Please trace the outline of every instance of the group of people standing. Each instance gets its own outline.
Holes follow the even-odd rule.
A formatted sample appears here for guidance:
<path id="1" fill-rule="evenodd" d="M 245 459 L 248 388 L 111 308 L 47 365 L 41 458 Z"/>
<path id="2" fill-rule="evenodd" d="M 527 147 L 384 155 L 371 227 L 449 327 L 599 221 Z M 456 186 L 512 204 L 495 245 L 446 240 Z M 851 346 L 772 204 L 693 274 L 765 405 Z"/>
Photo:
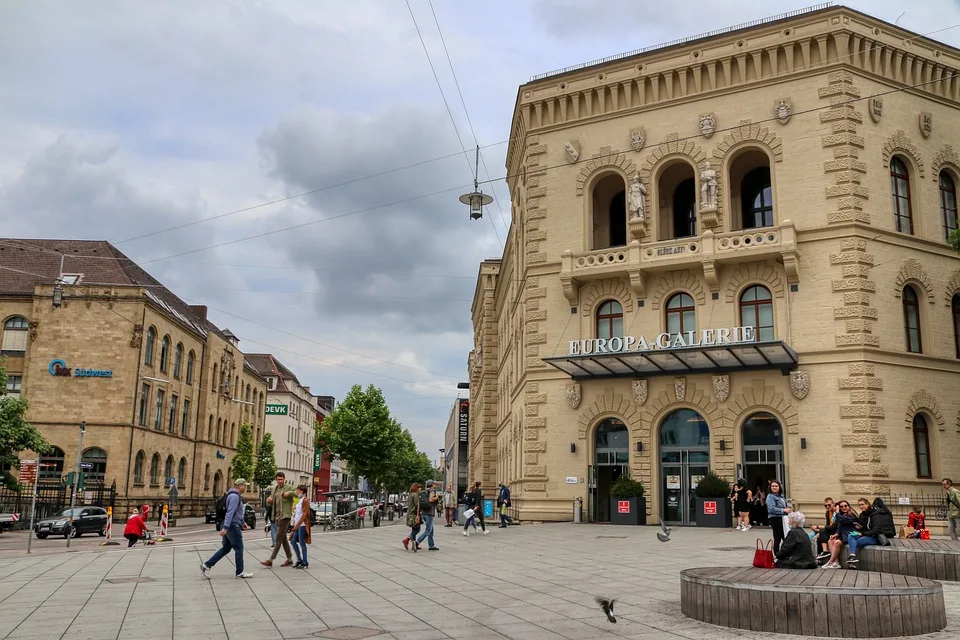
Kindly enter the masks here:
<path id="1" fill-rule="evenodd" d="M 412 532 L 401 541 L 406 550 L 418 551 L 423 541 L 427 539 L 429 551 L 438 551 L 434 538 L 434 516 L 439 515 L 441 508 L 446 520 L 445 527 L 459 526 L 457 519 L 457 498 L 449 484 L 442 495 L 438 494 L 433 480 L 427 480 L 424 487 L 419 483 L 413 483 L 407 496 L 406 523 Z M 470 527 L 487 535 L 484 516 L 484 499 L 480 481 L 476 482 L 472 488 L 464 494 L 461 501 L 466 507 L 462 535 L 468 538 Z M 515 523 L 507 513 L 507 509 L 510 505 L 510 488 L 502 483 L 498 487 L 497 507 L 500 514 L 500 529 Z"/>

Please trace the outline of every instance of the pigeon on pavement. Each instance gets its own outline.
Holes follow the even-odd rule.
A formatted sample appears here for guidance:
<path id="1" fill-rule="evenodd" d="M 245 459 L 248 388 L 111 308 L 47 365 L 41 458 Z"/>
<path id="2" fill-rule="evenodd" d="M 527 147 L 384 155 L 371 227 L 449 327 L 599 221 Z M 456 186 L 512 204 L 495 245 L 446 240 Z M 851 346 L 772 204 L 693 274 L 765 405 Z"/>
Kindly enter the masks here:
<path id="1" fill-rule="evenodd" d="M 596 601 L 600 606 L 603 611 L 606 615 L 608 620 L 612 623 L 616 623 L 617 621 L 613 614 L 613 610 L 616 599 L 608 600 L 597 596 Z"/>
<path id="2" fill-rule="evenodd" d="M 666 526 L 663 520 L 661 518 L 660 524 L 661 532 L 657 532 L 657 538 L 662 542 L 668 542 L 672 531 L 672 528 Z"/>

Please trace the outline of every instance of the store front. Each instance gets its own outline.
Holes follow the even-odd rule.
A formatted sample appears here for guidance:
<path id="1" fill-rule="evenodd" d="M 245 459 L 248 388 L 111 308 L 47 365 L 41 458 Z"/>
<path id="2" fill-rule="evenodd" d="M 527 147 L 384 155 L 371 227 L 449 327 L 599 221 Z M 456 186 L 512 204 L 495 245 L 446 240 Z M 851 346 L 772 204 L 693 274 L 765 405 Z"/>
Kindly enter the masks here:
<path id="1" fill-rule="evenodd" d="M 611 418 L 603 421 L 596 429 L 594 439 L 594 463 L 587 472 L 590 479 L 588 505 L 590 521 L 597 522 L 610 522 L 610 490 L 613 483 L 623 476 L 628 474 L 629 452 L 629 433 L 625 424 L 620 420 Z"/>
<path id="2" fill-rule="evenodd" d="M 700 414 L 690 409 L 678 409 L 667 415 L 661 423 L 659 434 L 661 497 L 660 517 L 669 524 L 685 525 L 694 523 L 696 499 L 695 491 L 699 480 L 710 470 L 710 431 L 706 422 Z"/>
<path id="3" fill-rule="evenodd" d="M 759 412 L 751 415 L 742 425 L 742 453 L 739 477 L 747 481 L 747 486 L 752 490 L 759 486 L 765 491 L 770 480 L 778 480 L 786 493 L 785 478 L 783 428 L 776 417 L 766 412 Z"/>

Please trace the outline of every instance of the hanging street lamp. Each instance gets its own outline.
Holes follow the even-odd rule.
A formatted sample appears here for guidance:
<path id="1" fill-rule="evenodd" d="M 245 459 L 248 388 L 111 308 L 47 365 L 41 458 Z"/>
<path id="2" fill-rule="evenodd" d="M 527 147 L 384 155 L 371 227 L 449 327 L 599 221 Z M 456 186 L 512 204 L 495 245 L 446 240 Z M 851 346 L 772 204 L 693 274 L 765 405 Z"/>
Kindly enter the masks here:
<path id="1" fill-rule="evenodd" d="M 475 170 L 474 183 L 474 191 L 470 193 L 461 195 L 459 199 L 462 203 L 469 206 L 470 218 L 474 220 L 482 218 L 482 207 L 488 205 L 493 202 L 493 198 L 483 193 L 479 189 L 477 177 L 477 172 L 479 160 L 479 145 L 476 148 Z"/>

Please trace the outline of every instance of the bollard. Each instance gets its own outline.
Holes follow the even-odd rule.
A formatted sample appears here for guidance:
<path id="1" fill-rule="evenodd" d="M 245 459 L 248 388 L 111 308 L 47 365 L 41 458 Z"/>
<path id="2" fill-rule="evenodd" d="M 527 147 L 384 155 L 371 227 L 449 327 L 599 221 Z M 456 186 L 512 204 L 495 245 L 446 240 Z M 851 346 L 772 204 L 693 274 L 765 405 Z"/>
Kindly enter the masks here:
<path id="1" fill-rule="evenodd" d="M 167 536 L 168 518 L 168 505 L 164 504 L 162 508 L 162 512 L 160 530 L 160 534 L 158 538 L 157 537 L 157 542 L 173 541 L 171 540 L 173 539 Z"/>
<path id="2" fill-rule="evenodd" d="M 106 540 L 99 545 L 102 546 L 115 546 L 120 544 L 118 541 L 112 540 L 112 526 L 113 516 L 112 507 L 107 506 L 107 511 L 106 534 Z"/>
<path id="3" fill-rule="evenodd" d="M 582 522 L 582 500 L 579 496 L 575 498 L 573 508 L 573 522 L 578 524 Z"/>

